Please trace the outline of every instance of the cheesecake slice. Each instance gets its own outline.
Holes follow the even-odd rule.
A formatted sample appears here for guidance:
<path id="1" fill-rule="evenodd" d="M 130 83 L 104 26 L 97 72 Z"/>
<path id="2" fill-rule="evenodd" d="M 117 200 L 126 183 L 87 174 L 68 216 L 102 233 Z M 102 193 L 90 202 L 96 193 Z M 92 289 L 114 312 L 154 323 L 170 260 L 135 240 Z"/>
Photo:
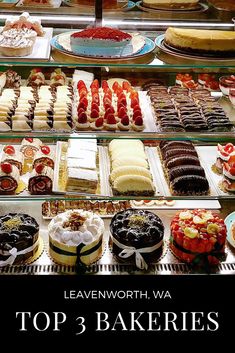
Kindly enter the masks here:
<path id="1" fill-rule="evenodd" d="M 218 56 L 230 56 L 235 55 L 235 32 L 233 31 L 207 30 L 187 29 L 169 27 L 166 32 L 164 41 L 168 45 L 174 48 L 187 52 L 194 54 L 206 54 Z"/>

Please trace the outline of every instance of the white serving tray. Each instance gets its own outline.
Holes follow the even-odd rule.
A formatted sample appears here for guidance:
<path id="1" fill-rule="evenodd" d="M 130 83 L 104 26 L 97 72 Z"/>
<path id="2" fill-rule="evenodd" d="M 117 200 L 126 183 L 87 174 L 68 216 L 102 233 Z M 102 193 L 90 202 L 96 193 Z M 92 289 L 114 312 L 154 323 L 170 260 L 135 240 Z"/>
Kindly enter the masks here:
<path id="1" fill-rule="evenodd" d="M 44 36 L 42 37 L 37 36 L 34 44 L 32 54 L 31 54 L 27 56 L 19 57 L 9 57 L 1 55 L 0 56 L 0 61 L 4 61 L 14 59 L 14 61 L 20 62 L 29 60 L 36 61 L 48 61 L 50 58 L 50 49 L 51 51 L 50 43 L 53 33 L 53 28 L 44 28 Z"/>

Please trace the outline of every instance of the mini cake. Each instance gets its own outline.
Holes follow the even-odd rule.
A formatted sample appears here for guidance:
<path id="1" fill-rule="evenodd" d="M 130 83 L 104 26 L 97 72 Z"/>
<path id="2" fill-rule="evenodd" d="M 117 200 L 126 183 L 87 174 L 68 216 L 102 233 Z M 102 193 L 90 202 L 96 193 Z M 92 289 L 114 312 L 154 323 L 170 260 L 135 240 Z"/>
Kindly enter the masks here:
<path id="1" fill-rule="evenodd" d="M 27 214 L 19 213 L 10 213 L 0 217 L 0 267 L 8 265 L 13 265 L 25 263 L 27 261 L 28 261 L 37 253 L 39 245 L 39 226 L 35 219 Z"/>
<path id="2" fill-rule="evenodd" d="M 20 174 L 22 174 L 24 160 L 24 156 L 22 152 L 16 151 L 14 147 L 10 145 L 6 145 L 8 146 L 4 146 L 2 155 L 1 162 L 5 163 L 6 162 L 10 163 L 11 165 L 15 165 L 19 170 Z"/>
<path id="3" fill-rule="evenodd" d="M 225 190 L 229 192 L 235 192 L 235 154 L 232 154 L 227 161 L 223 163 L 223 177 L 222 184 Z"/>
<path id="4" fill-rule="evenodd" d="M 133 50 L 132 43 L 131 45 L 132 36 L 129 34 L 113 28 L 103 27 L 95 27 L 97 28 L 92 28 L 73 33 L 70 37 L 71 48 L 73 52 L 89 56 L 111 56 L 130 55 Z"/>
<path id="5" fill-rule="evenodd" d="M 165 9 L 167 10 L 171 9 L 173 10 L 192 8 L 198 5 L 199 1 L 200 0 L 143 0 L 143 4 L 145 7 L 161 9 Z"/>
<path id="6" fill-rule="evenodd" d="M 217 172 L 221 174 L 223 173 L 223 164 L 229 160 L 230 156 L 230 155 L 235 153 L 235 147 L 232 143 L 228 143 L 224 146 L 223 146 L 220 144 L 217 145 L 217 157 L 215 167 Z"/>
<path id="7" fill-rule="evenodd" d="M 35 68 L 30 71 L 30 74 L 28 78 L 28 86 L 35 87 L 35 86 L 37 87 L 45 84 L 45 77 L 41 69 L 42 68 Z"/>
<path id="8" fill-rule="evenodd" d="M 38 164 L 42 164 L 51 168 L 54 169 L 54 153 L 49 146 L 45 145 L 41 145 L 40 148 L 41 149 L 37 151 L 34 157 L 33 164 L 33 168 L 35 168 Z"/>
<path id="9" fill-rule="evenodd" d="M 69 191 L 79 192 L 84 193 L 95 194 L 97 189 L 98 183 L 98 175 L 96 171 L 95 170 L 91 170 L 78 168 L 74 168 L 68 167 L 67 169 L 67 173 L 66 190 Z"/>
<path id="10" fill-rule="evenodd" d="M 10 163 L 4 162 L 6 163 L 1 163 L 0 168 L 0 194 L 14 194 L 17 188 L 19 183 L 20 177 L 19 169 L 14 165 L 11 165 Z"/>
<path id="11" fill-rule="evenodd" d="M 61 86 L 66 85 L 66 83 L 67 79 L 65 74 L 60 68 L 56 68 L 51 74 L 50 79 L 50 85 L 53 87 Z"/>
<path id="12" fill-rule="evenodd" d="M 9 18 L 7 18 L 5 22 L 5 26 L 3 27 L 3 31 L 9 30 L 12 29 L 30 29 L 34 30 L 37 34 L 39 36 L 43 36 L 44 34 L 43 28 L 42 28 L 40 19 L 35 17 L 31 17 L 26 11 L 19 16 L 13 16 Z"/>
<path id="13" fill-rule="evenodd" d="M 6 82 L 4 87 L 7 88 L 12 88 L 16 89 L 20 87 L 21 83 L 21 76 L 17 74 L 18 73 L 13 70 L 10 69 L 6 71 Z"/>
<path id="14" fill-rule="evenodd" d="M 42 164 L 37 164 L 37 165 L 33 170 L 30 176 L 28 184 L 28 189 L 30 194 L 35 195 L 47 195 L 52 193 L 53 180 L 53 176 L 54 172 L 52 168 L 48 166 L 46 166 Z"/>
<path id="15" fill-rule="evenodd" d="M 162 250 L 164 231 L 164 227 L 160 218 L 152 212 L 144 210 L 127 209 L 127 210 L 118 213 L 112 218 L 110 226 L 111 237 L 111 241 L 113 249 L 113 253 L 121 260 L 126 261 L 135 261 L 136 266 L 141 269 L 147 269 L 150 262 L 156 260 L 162 254 Z"/>
<path id="16" fill-rule="evenodd" d="M 219 216 L 219 215 L 210 211 L 206 210 L 194 209 L 196 210 L 185 210 L 178 213 L 176 215 L 171 222 L 171 230 L 170 247 L 174 254 L 182 261 L 197 264 L 201 263 L 206 264 L 214 264 L 219 262 L 220 258 L 224 256 L 226 236 L 227 231 L 225 223 Z"/>
<path id="17" fill-rule="evenodd" d="M 102 255 L 104 224 L 102 219 L 97 215 L 90 212 L 79 209 L 70 210 L 60 214 L 53 219 L 48 226 L 49 240 L 49 251 L 50 255 L 56 263 L 67 265 L 89 265 L 97 260 Z"/>
<path id="18" fill-rule="evenodd" d="M 231 75 L 227 76 L 223 76 L 219 78 L 219 87 L 224 96 L 229 96 L 230 90 L 235 88 L 235 75 Z"/>
<path id="19" fill-rule="evenodd" d="M 235 54 L 235 32 L 231 31 L 210 30 L 190 29 L 177 28 L 169 27 L 165 34 L 165 43 L 174 48 L 187 52 L 195 54 L 210 54 L 224 56 L 230 55 L 230 56 Z"/>
<path id="20" fill-rule="evenodd" d="M 40 150 L 40 146 L 42 146 L 42 142 L 40 139 L 36 138 L 24 138 L 21 143 L 20 151 L 23 153 L 25 158 L 28 159 L 33 159 L 33 158 L 38 151 Z"/>
<path id="21" fill-rule="evenodd" d="M 2 35 L 0 35 L 0 54 L 4 56 L 13 57 L 18 57 L 27 56 L 31 54 L 33 50 L 33 41 L 24 37 L 20 36 L 20 35 L 13 38 L 8 38 Z"/>

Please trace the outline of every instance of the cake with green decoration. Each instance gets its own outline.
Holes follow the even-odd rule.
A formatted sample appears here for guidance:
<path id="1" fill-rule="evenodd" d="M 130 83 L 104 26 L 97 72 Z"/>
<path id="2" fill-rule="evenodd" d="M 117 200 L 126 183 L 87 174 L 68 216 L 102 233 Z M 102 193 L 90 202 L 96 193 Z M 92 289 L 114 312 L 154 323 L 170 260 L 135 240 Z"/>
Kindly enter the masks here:
<path id="1" fill-rule="evenodd" d="M 184 210 L 176 214 L 171 223 L 171 228 L 170 247 L 173 253 L 181 260 L 185 262 L 197 264 L 215 264 L 221 261 L 225 256 L 225 245 L 227 230 L 223 219 L 220 218 L 219 214 L 209 210 L 199 209 L 193 210 Z"/>

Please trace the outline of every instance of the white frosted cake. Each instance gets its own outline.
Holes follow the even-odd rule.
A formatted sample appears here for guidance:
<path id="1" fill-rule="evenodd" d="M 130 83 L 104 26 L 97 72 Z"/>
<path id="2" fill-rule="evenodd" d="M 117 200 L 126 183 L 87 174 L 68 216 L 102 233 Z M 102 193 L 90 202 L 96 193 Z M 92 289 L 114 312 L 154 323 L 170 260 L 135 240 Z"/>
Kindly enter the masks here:
<path id="1" fill-rule="evenodd" d="M 119 30 L 113 28 L 105 27 L 95 27 L 97 28 L 92 28 L 73 33 L 70 37 L 71 48 L 73 52 L 81 55 L 94 56 L 122 56 L 131 55 L 133 51 L 132 42 L 132 36 L 129 34 Z"/>
<path id="2" fill-rule="evenodd" d="M 104 229 L 104 222 L 99 216 L 91 212 L 78 209 L 74 210 L 70 210 L 60 214 L 53 218 L 48 227 L 49 239 L 49 251 L 50 255 L 54 260 L 55 262 L 66 265 L 74 265 L 78 263 L 88 265 L 97 260 L 102 255 L 102 244 Z"/>

